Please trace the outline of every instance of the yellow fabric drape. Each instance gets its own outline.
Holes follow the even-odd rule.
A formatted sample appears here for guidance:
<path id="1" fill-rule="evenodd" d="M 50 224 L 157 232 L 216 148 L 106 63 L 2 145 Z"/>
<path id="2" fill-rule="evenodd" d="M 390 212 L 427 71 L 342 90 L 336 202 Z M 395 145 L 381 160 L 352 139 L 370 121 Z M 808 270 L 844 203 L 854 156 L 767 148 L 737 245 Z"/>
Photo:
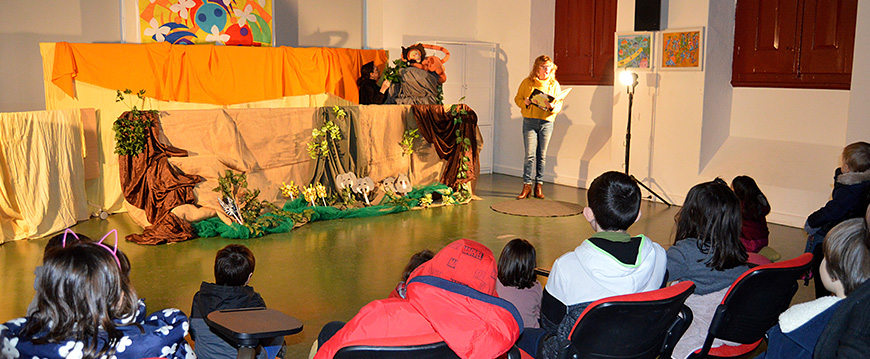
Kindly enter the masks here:
<path id="1" fill-rule="evenodd" d="M 88 217 L 85 192 L 85 174 L 82 154 L 83 134 L 80 110 L 46 111 L 10 113 L 0 113 L 0 243 L 12 240 L 41 237 L 68 227 Z"/>
<path id="2" fill-rule="evenodd" d="M 274 99 L 290 96 L 330 93 L 358 104 L 358 91 L 356 83 L 362 65 L 373 60 L 377 67 L 387 62 L 387 53 L 383 50 L 366 50 L 335 48 L 292 48 L 288 47 L 266 48 L 200 45 L 191 46 L 162 43 L 142 44 L 88 44 L 60 42 L 56 44 L 51 81 L 70 96 L 75 97 L 75 80 L 110 89 L 146 90 L 148 96 L 159 100 L 227 105 Z"/>

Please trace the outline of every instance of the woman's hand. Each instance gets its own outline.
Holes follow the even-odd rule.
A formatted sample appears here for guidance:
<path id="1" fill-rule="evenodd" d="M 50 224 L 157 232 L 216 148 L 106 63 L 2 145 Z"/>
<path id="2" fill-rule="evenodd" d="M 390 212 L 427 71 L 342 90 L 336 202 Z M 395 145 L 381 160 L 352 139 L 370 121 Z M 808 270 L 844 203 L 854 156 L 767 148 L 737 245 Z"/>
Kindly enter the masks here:
<path id="1" fill-rule="evenodd" d="M 527 107 L 531 105 L 531 102 L 529 98 L 525 98 L 524 101 L 525 106 Z"/>
<path id="2" fill-rule="evenodd" d="M 386 93 L 386 92 L 389 88 L 391 84 L 391 81 L 387 79 L 385 79 L 382 84 L 380 89 L 380 93 Z"/>

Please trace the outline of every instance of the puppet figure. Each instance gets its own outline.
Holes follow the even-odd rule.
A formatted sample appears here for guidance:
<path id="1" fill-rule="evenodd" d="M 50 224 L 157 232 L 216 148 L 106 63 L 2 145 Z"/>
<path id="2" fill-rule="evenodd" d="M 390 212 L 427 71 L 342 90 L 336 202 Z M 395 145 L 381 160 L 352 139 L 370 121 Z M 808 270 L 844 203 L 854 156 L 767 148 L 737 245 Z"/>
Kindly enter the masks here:
<path id="1" fill-rule="evenodd" d="M 445 83 L 447 78 L 443 64 L 449 60 L 450 54 L 448 50 L 440 46 L 419 43 L 406 48 L 402 46 L 403 59 L 409 66 L 413 66 L 417 68 L 436 73 L 439 78 L 439 83 Z M 434 56 L 426 56 L 425 49 L 440 51 L 445 54 L 444 59 Z"/>

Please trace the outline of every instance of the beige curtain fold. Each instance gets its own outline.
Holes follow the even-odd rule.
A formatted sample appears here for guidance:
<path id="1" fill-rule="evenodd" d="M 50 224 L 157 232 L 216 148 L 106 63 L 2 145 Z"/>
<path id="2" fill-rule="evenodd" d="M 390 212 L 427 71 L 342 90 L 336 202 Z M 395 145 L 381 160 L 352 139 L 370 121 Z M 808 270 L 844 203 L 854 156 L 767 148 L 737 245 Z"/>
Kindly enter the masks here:
<path id="1" fill-rule="evenodd" d="M 85 167 L 83 157 L 84 133 L 81 112 L 76 110 L 64 110 L 10 113 L 0 113 L 0 243 L 13 240 L 42 237 L 70 226 L 88 217 L 85 189 Z"/>

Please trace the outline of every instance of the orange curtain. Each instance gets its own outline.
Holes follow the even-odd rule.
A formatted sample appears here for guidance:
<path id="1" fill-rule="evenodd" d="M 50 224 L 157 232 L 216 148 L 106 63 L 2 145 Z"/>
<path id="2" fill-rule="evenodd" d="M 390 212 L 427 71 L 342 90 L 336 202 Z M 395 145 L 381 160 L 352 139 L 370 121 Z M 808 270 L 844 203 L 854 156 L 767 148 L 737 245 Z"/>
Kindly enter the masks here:
<path id="1" fill-rule="evenodd" d="M 81 81 L 104 88 L 118 90 L 129 89 L 136 91 L 144 89 L 147 96 L 159 100 L 227 105 L 273 99 L 290 96 L 330 93 L 358 104 L 358 91 L 356 83 L 362 65 L 372 60 L 378 67 L 388 62 L 385 50 L 367 50 L 336 48 L 244 47 L 197 45 L 173 45 L 166 43 L 138 44 L 86 44 L 59 42 L 56 46 L 52 82 L 69 95 L 75 97 L 74 81 Z"/>

